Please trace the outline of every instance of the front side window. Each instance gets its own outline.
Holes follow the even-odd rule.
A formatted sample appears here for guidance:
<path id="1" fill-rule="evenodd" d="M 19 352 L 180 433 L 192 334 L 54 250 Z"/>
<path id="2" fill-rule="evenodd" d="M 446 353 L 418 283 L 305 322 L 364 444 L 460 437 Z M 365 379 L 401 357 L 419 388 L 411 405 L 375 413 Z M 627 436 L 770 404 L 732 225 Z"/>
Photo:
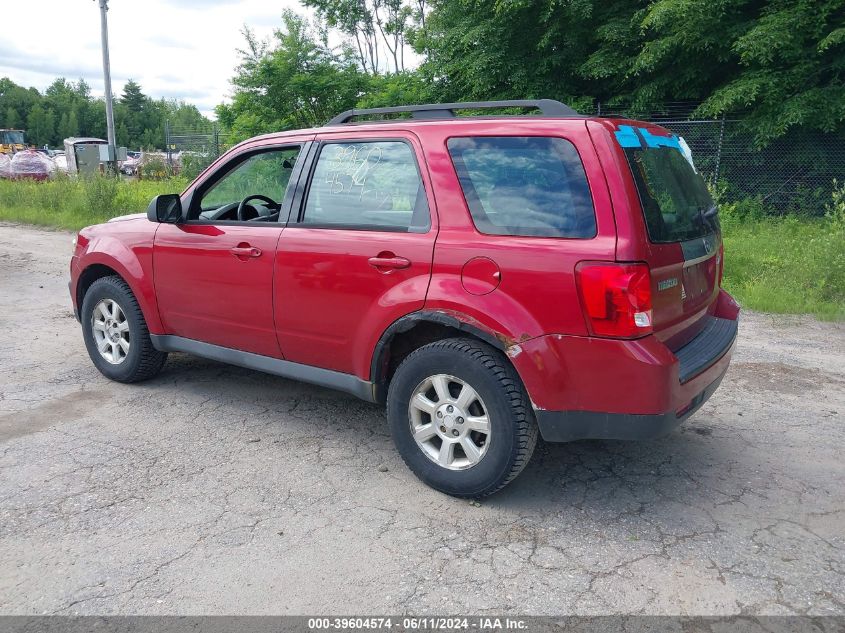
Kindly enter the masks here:
<path id="1" fill-rule="evenodd" d="M 334 142 L 323 145 L 312 176 L 302 220 L 302 224 L 330 227 L 409 232 L 426 232 L 430 226 L 430 216 L 425 193 L 411 146 L 401 141 L 380 141 L 376 142 Z"/>
<path id="2" fill-rule="evenodd" d="M 202 194 L 199 204 L 197 220 L 206 221 L 277 221 L 281 207 L 300 148 L 286 148 L 253 154 L 238 164 Z"/>
<path id="3" fill-rule="evenodd" d="M 560 138 L 542 137 L 462 137 L 449 139 L 448 148 L 475 226 L 482 233 L 497 235 L 538 236 L 572 238 L 590 238 L 596 235 L 595 213 L 583 165 L 576 149 L 570 142 Z"/>

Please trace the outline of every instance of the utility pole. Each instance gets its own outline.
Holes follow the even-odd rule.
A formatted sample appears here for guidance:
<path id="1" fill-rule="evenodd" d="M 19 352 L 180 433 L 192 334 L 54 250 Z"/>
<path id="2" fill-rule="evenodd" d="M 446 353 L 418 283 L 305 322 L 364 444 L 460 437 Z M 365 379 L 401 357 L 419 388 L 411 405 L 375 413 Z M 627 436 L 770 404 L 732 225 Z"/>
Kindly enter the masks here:
<path id="1" fill-rule="evenodd" d="M 117 174 L 116 147 L 116 143 L 111 82 L 108 34 L 107 12 L 108 10 L 108 0 L 99 0 L 101 16 L 101 31 L 103 64 L 105 97 L 107 128 L 107 138 L 108 144 L 109 160 L 107 164 L 109 172 L 113 174 Z"/>

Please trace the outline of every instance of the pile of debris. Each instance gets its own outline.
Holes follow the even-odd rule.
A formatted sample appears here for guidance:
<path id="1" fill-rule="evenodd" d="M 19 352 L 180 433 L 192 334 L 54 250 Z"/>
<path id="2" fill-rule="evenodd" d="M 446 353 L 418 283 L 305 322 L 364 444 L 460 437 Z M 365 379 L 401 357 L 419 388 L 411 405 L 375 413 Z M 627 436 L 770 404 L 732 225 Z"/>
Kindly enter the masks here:
<path id="1" fill-rule="evenodd" d="M 57 169 L 54 161 L 43 153 L 35 150 L 24 150 L 14 154 L 11 160 L 12 179 L 20 179 L 45 180 L 53 176 Z"/>

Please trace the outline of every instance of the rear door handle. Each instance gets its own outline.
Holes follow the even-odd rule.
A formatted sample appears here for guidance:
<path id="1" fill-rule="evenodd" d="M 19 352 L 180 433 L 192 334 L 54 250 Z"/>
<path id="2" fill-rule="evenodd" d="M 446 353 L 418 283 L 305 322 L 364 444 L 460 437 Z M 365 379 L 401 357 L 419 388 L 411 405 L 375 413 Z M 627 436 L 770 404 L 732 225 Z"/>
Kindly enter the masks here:
<path id="1" fill-rule="evenodd" d="M 379 270 L 383 269 L 387 270 L 400 269 L 404 269 L 410 267 L 411 261 L 403 257 L 395 256 L 376 256 L 368 259 L 368 264 Z"/>
<path id="2" fill-rule="evenodd" d="M 262 252 L 259 248 L 250 246 L 237 246 L 230 249 L 230 252 L 235 256 L 239 258 L 256 258 L 261 256 Z"/>

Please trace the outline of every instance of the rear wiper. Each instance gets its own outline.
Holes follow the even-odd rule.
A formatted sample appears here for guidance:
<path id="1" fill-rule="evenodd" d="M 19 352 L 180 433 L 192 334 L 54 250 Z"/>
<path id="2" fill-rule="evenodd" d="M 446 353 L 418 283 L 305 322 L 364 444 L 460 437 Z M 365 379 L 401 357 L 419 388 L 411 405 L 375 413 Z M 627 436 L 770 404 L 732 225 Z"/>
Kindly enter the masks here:
<path id="1" fill-rule="evenodd" d="M 704 211 L 703 211 L 701 216 L 709 220 L 710 219 L 717 215 L 718 211 L 718 206 L 714 203 Z"/>
<path id="2" fill-rule="evenodd" d="M 714 228 L 712 221 L 714 217 L 718 214 L 718 206 L 714 203 L 706 209 L 700 206 L 697 210 L 698 212 L 695 217 L 698 223 L 702 226 L 708 228 Z"/>

